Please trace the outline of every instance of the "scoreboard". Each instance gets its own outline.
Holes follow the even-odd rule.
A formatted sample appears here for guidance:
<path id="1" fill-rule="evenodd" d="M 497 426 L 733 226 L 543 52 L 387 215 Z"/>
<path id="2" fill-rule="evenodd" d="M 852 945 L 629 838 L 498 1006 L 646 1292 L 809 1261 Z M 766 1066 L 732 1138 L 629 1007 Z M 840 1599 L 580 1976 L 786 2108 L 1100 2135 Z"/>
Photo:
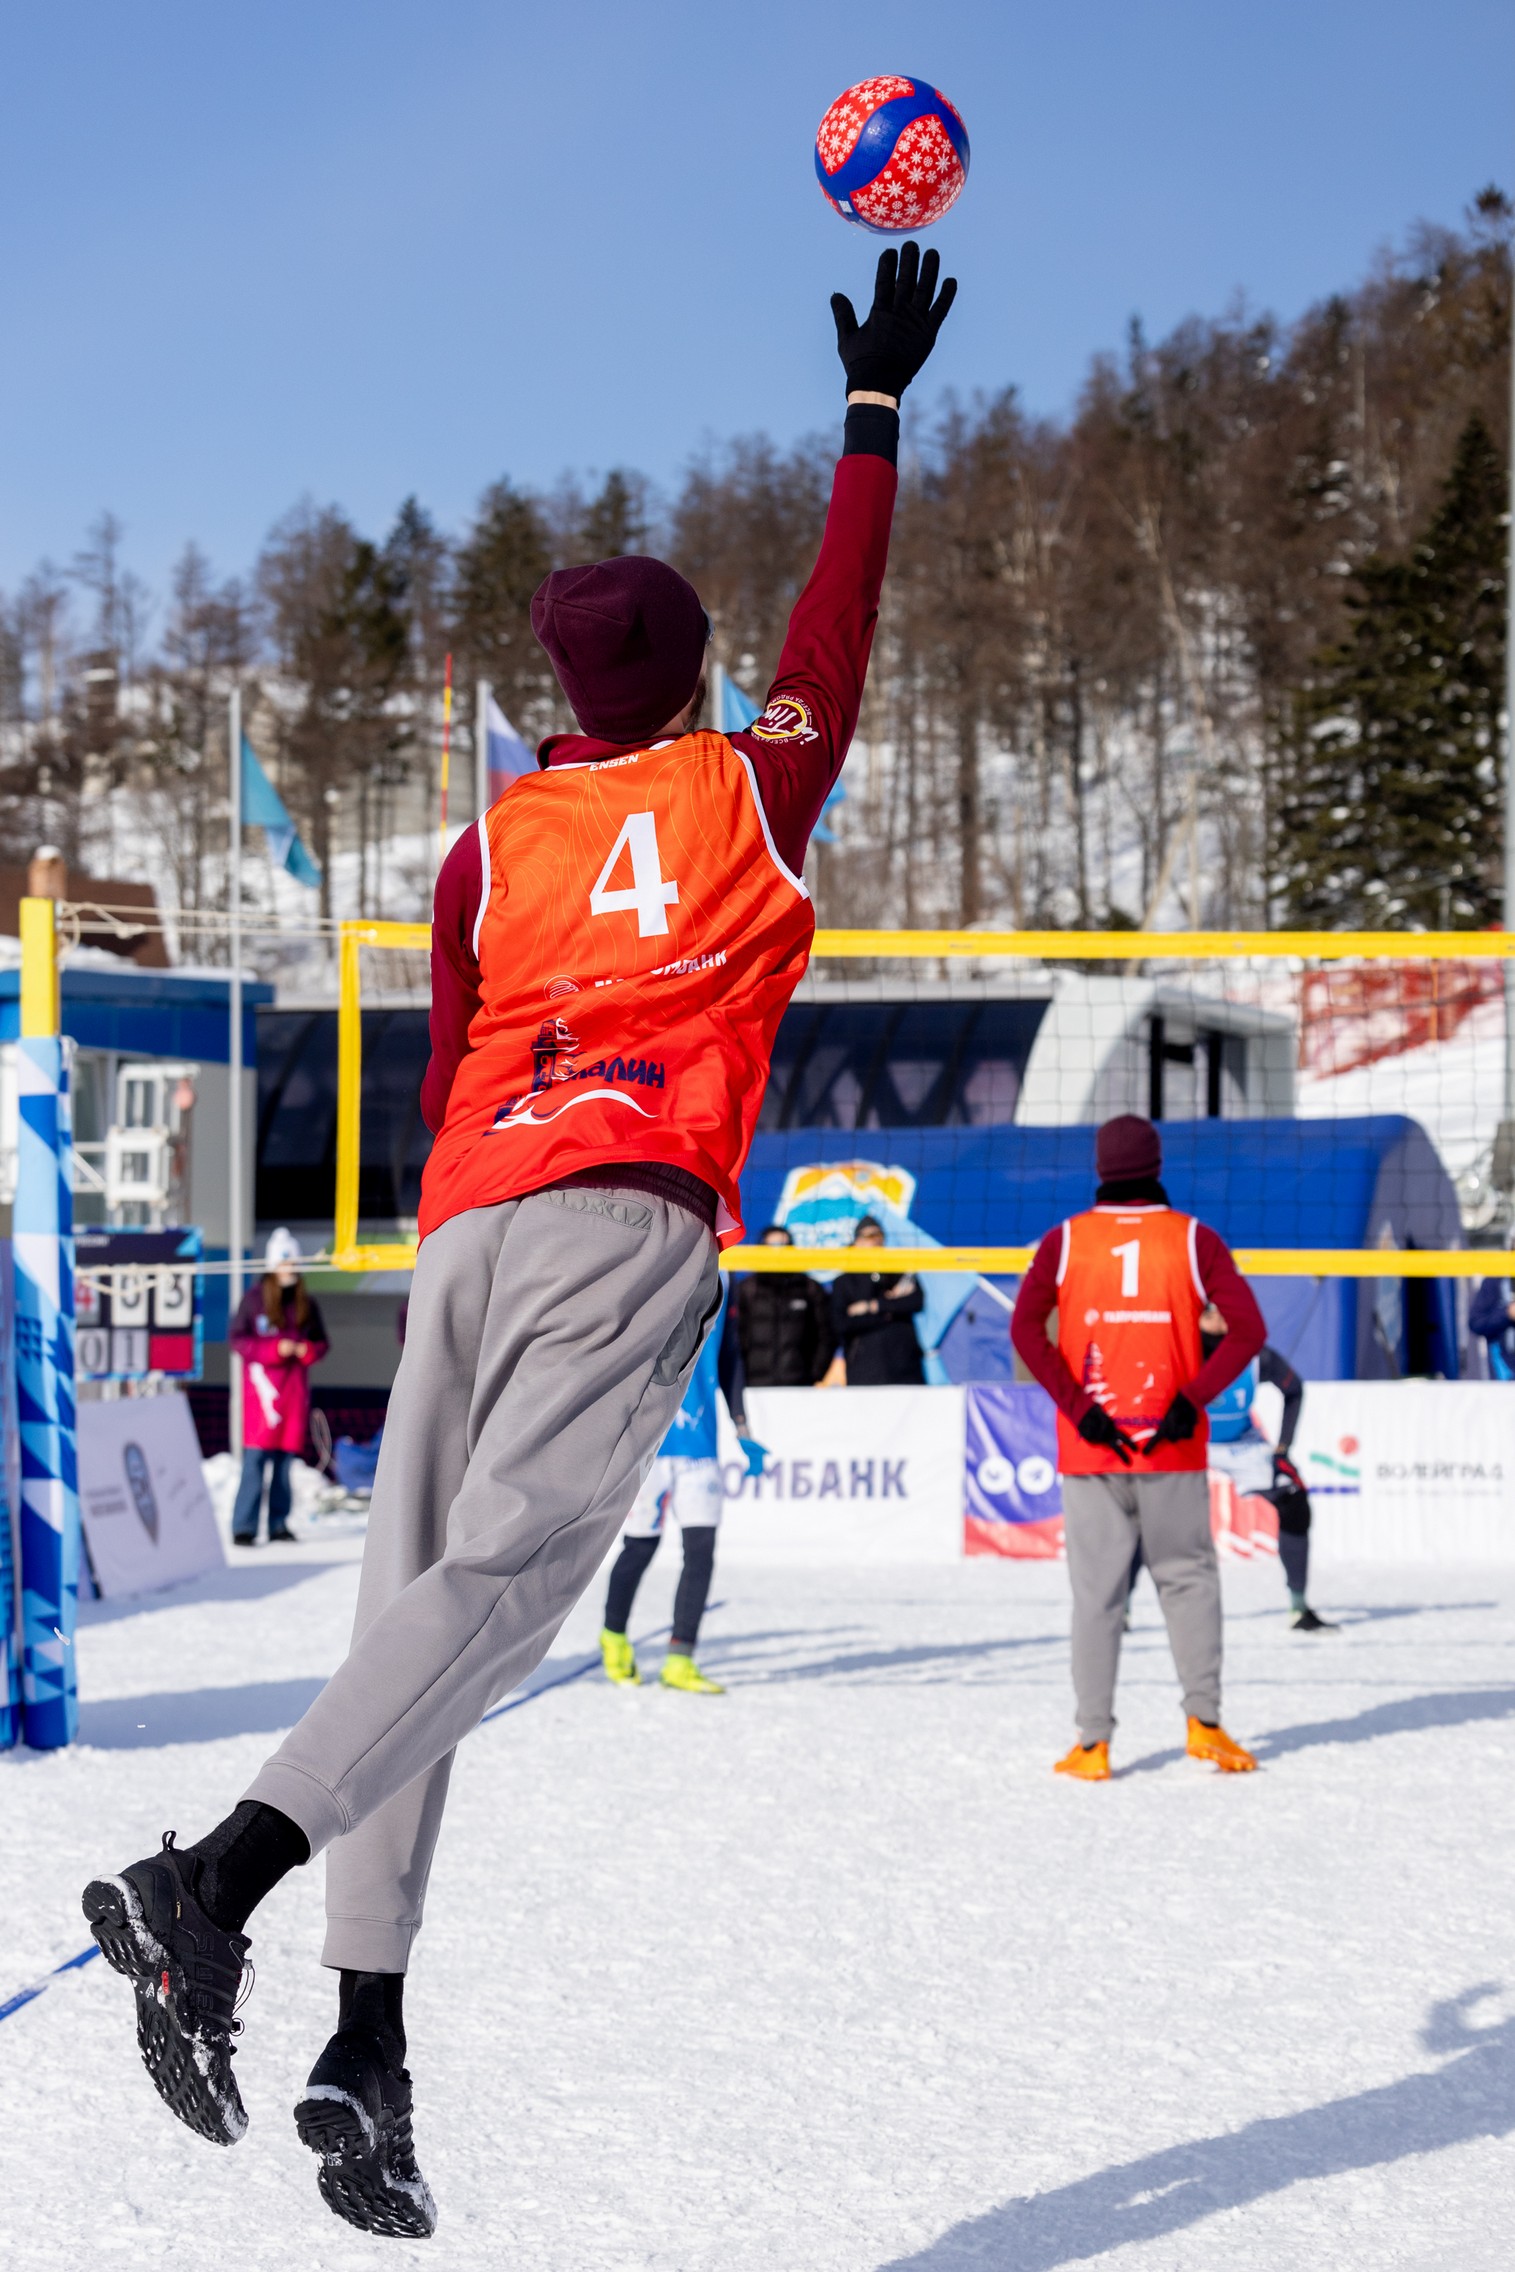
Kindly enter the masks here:
<path id="1" fill-rule="evenodd" d="M 174 1379 L 199 1379 L 203 1361 L 203 1278 L 199 1269 L 204 1247 L 200 1230 L 192 1228 L 156 1230 L 81 1230 L 75 1234 L 75 1357 L 77 1378 L 92 1381 L 137 1379 L 153 1373 Z"/>

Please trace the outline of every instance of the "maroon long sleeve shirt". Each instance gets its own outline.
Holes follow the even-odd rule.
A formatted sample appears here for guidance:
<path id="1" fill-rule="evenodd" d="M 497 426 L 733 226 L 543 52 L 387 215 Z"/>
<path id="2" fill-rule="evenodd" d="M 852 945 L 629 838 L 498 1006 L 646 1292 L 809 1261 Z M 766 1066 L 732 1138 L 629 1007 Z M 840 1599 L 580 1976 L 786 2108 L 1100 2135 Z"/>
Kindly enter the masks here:
<path id="1" fill-rule="evenodd" d="M 1201 1223 L 1195 1227 L 1195 1258 L 1206 1297 L 1220 1312 L 1228 1331 L 1183 1393 L 1201 1410 L 1239 1375 L 1265 1345 L 1266 1322 L 1227 1245 L 1213 1229 Z M 1056 1343 L 1047 1338 L 1047 1324 L 1059 1301 L 1058 1274 L 1063 1232 L 1061 1223 L 1043 1237 L 1017 1297 L 1010 1328 L 1013 1347 L 1037 1382 L 1048 1391 L 1061 1413 L 1076 1428 L 1095 1400 L 1074 1376 Z"/>
<path id="2" fill-rule="evenodd" d="M 774 848 L 798 875 L 817 821 L 841 770 L 857 723 L 885 569 L 896 488 L 898 413 L 873 406 L 849 410 L 819 557 L 794 609 L 765 710 L 750 729 L 728 737 L 750 759 Z M 432 943 L 431 1058 L 421 1091 L 422 1114 L 433 1133 L 441 1129 L 454 1076 L 468 1046 L 469 1026 L 480 1005 L 480 975 L 474 944 L 485 870 L 478 828 L 459 838 L 442 865 L 435 892 Z M 538 762 L 543 766 L 608 759 L 647 742 L 620 744 L 578 734 L 550 737 L 540 747 Z"/>

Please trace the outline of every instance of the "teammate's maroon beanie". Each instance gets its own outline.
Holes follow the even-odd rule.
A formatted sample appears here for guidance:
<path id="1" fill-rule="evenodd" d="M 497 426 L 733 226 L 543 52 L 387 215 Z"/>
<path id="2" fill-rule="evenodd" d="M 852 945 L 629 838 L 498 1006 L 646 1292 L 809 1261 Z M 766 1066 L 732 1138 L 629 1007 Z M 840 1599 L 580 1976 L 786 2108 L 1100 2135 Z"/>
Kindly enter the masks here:
<path id="1" fill-rule="evenodd" d="M 624 556 L 597 564 L 556 571 L 536 590 L 531 607 L 532 630 L 550 658 L 561 686 L 584 732 L 610 741 L 629 742 L 657 732 L 690 701 L 698 685 L 709 628 L 704 609 L 692 586 L 669 565 L 647 556 Z"/>
<path id="2" fill-rule="evenodd" d="M 1096 1139 L 1096 1171 L 1101 1183 L 1132 1181 L 1157 1176 L 1161 1171 L 1162 1151 L 1159 1132 L 1150 1119 L 1128 1113 L 1109 1120 L 1099 1128 Z"/>

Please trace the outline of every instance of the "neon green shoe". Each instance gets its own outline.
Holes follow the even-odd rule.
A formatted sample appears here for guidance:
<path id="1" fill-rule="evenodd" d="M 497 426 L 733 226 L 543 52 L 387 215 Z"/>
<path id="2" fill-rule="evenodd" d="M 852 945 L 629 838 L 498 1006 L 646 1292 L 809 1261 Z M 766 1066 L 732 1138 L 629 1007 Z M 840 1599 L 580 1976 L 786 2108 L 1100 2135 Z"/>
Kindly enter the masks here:
<path id="1" fill-rule="evenodd" d="M 726 1692 L 724 1686 L 709 1679 L 700 1672 L 692 1657 L 682 1652 L 670 1651 L 664 1659 L 660 1677 L 662 1686 L 685 1693 L 705 1695 L 720 1695 Z"/>
<path id="2" fill-rule="evenodd" d="M 641 1677 L 628 1634 L 603 1629 L 600 1636 L 603 1667 L 607 1678 L 617 1685 L 641 1685 Z"/>

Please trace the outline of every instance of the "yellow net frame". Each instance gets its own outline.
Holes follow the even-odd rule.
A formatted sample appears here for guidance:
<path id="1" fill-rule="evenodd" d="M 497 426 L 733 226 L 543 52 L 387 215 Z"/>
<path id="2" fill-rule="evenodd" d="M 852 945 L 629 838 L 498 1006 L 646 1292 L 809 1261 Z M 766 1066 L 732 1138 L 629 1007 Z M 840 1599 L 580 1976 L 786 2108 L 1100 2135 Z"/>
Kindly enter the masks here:
<path id="1" fill-rule="evenodd" d="M 815 935 L 811 960 L 837 960 L 1210 961 L 1222 960 L 1405 961 L 1486 960 L 1515 963 L 1515 932 L 1240 932 L 857 930 L 820 929 Z M 417 1253 L 414 1243 L 359 1244 L 358 1221 L 362 1059 L 361 955 L 364 949 L 429 950 L 431 930 L 424 924 L 348 921 L 340 927 L 338 1104 L 335 1221 L 330 1267 L 347 1273 L 410 1269 Z M 1426 1278 L 1515 1275 L 1515 1252 L 1489 1250 L 1319 1249 L 1236 1249 L 1237 1264 L 1246 1275 Z M 823 1250 L 825 1268 L 1016 1275 L 1028 1268 L 1033 1247 L 983 1246 Z M 722 1253 L 723 1269 L 768 1272 L 807 1271 L 817 1266 L 817 1249 L 735 1246 Z"/>

